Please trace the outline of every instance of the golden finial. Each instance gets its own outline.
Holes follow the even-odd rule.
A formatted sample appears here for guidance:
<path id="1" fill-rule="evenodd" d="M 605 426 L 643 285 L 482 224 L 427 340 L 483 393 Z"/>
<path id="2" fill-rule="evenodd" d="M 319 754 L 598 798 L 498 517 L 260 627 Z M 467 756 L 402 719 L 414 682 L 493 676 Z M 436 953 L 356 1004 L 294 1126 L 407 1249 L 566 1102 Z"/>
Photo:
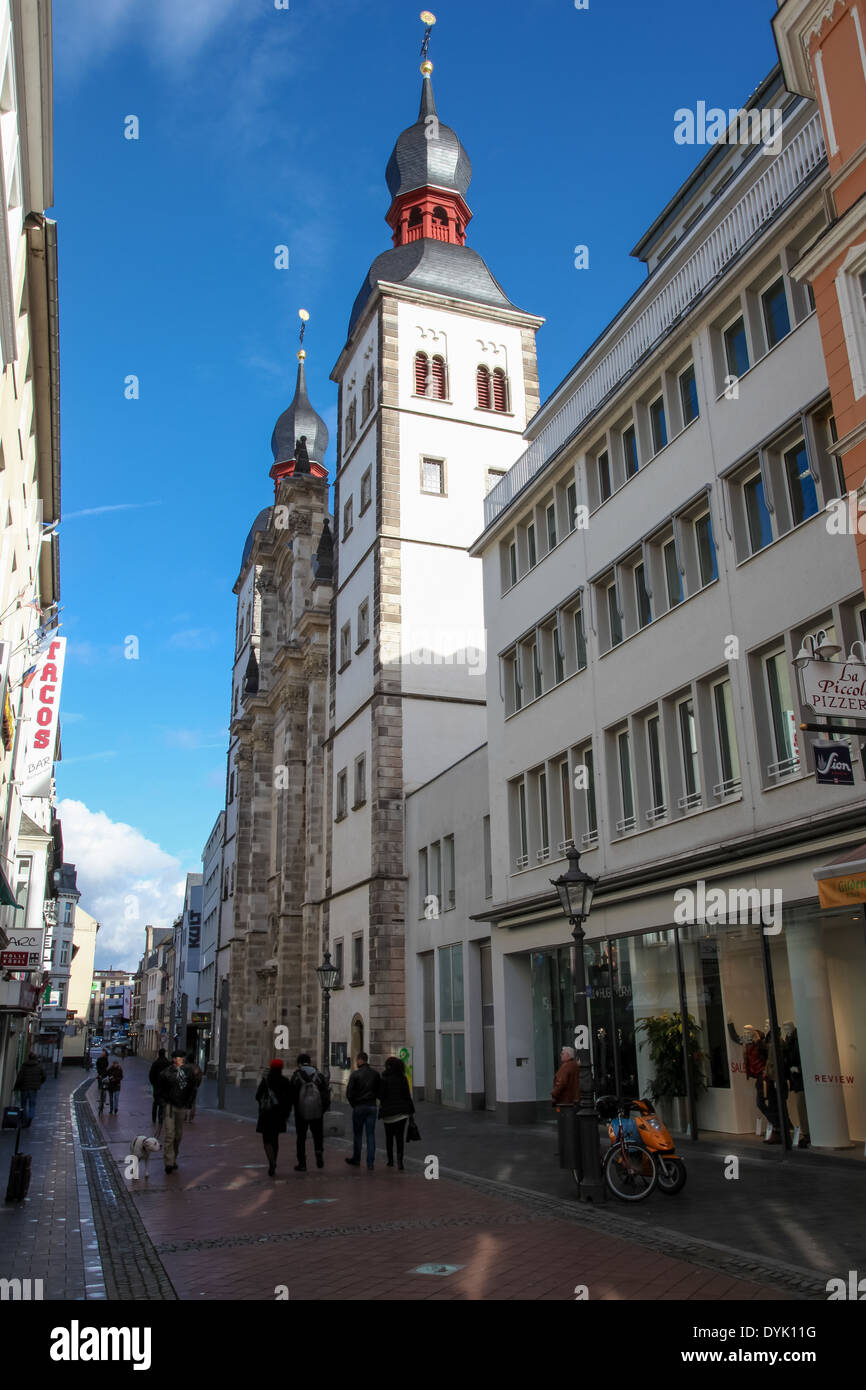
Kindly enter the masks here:
<path id="1" fill-rule="evenodd" d="M 303 342 L 306 325 L 310 317 L 309 312 L 302 308 L 298 312 L 299 319 L 301 320 L 301 326 L 299 338 L 300 349 L 297 355 L 299 361 L 303 361 L 306 357 L 306 353 L 302 346 Z"/>
<path id="2" fill-rule="evenodd" d="M 425 10 L 420 13 L 420 19 L 426 26 L 421 48 L 421 56 L 424 61 L 420 66 L 420 71 L 425 77 L 429 77 L 433 70 L 433 65 L 428 56 L 428 50 L 432 29 L 436 22 L 436 17 L 432 12 Z"/>

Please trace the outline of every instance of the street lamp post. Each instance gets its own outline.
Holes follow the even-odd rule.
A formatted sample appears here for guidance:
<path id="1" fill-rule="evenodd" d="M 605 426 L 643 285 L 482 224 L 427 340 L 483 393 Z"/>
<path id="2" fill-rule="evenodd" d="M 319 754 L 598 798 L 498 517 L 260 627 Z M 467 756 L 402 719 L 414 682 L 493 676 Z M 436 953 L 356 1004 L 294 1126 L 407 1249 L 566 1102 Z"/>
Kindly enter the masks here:
<path id="1" fill-rule="evenodd" d="M 579 1190 L 580 1201 L 603 1202 L 606 1196 L 602 1179 L 602 1163 L 593 1085 L 584 954 L 584 923 L 589 916 L 597 882 L 580 868 L 578 851 L 572 846 L 567 852 L 569 866 L 567 872 L 551 882 L 557 891 L 562 909 L 571 924 L 575 951 L 573 986 L 576 1056 L 580 1069 L 580 1098 L 577 1113 L 578 1148 L 581 1180 Z"/>
<path id="2" fill-rule="evenodd" d="M 336 983 L 339 972 L 337 967 L 331 961 L 330 953 L 325 950 L 322 964 L 316 968 L 322 991 L 323 1066 L 322 1070 L 326 1081 L 330 1086 L 329 1046 L 330 1048 L 329 1027 L 330 994 Z"/>

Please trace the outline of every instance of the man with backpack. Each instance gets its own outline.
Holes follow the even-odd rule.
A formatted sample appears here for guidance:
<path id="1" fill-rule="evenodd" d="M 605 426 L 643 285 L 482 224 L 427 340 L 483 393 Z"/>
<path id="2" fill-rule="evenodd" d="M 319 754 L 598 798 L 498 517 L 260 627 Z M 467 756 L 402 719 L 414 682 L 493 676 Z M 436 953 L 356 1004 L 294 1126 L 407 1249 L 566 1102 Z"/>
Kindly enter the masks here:
<path id="1" fill-rule="evenodd" d="M 346 1089 L 346 1098 L 352 1108 L 353 1146 L 353 1156 L 344 1160 L 351 1166 L 360 1166 L 362 1138 L 366 1130 L 366 1153 L 368 1170 L 373 1170 L 376 1144 L 376 1124 L 378 1113 L 378 1100 L 381 1089 L 381 1075 L 369 1066 L 368 1055 L 362 1051 L 357 1058 L 357 1067 L 350 1077 Z"/>
<path id="2" fill-rule="evenodd" d="M 177 1156 L 183 1133 L 184 1121 L 195 1096 L 195 1083 L 192 1073 L 184 1067 L 185 1053 L 178 1049 L 173 1055 L 172 1063 L 160 1073 L 157 1085 L 159 1100 L 163 1107 L 164 1138 L 163 1143 L 164 1171 L 169 1174 L 177 1170 Z"/>
<path id="3" fill-rule="evenodd" d="M 312 1133 L 317 1168 L 323 1168 L 323 1118 L 330 1105 L 330 1090 L 324 1076 L 312 1065 L 309 1054 L 303 1053 L 297 1056 L 297 1067 L 291 1078 L 292 1102 L 294 1109 L 297 1140 L 297 1163 L 294 1171 L 306 1172 L 306 1138 L 308 1129 Z"/>

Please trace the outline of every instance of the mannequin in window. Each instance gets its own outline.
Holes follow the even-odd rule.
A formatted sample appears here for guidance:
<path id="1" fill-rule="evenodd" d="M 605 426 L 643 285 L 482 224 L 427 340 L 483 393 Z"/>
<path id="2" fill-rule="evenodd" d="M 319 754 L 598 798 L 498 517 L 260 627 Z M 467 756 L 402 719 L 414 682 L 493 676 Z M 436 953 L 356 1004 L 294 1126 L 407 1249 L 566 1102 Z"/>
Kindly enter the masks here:
<path id="1" fill-rule="evenodd" d="M 794 1021 L 786 1021 L 781 1025 L 782 1041 L 782 1062 L 783 1070 L 795 1103 L 800 1134 L 797 1147 L 808 1148 L 810 1143 L 809 1124 L 805 1096 L 797 1029 Z"/>
<path id="2" fill-rule="evenodd" d="M 743 1048 L 743 1058 L 746 1077 L 755 1082 L 755 1097 L 756 1107 L 762 1117 L 766 1118 L 764 1093 L 767 1050 L 762 1033 L 752 1025 L 745 1025 L 740 1036 L 733 1021 L 728 1019 L 728 1032 L 732 1040 Z"/>
<path id="3" fill-rule="evenodd" d="M 776 1040 L 776 1052 L 782 1072 L 781 1080 L 777 1079 L 774 1055 L 771 1040 L 770 1023 L 767 1019 L 765 1036 L 766 1054 L 765 1076 L 766 1086 L 766 1098 L 763 1105 L 758 1104 L 771 1128 L 771 1134 L 763 1141 L 767 1144 L 780 1144 L 782 1139 L 779 1129 L 779 1112 L 780 1098 L 782 1115 L 790 1137 L 790 1121 L 787 1110 L 788 1085 L 784 1075 L 784 1067 L 782 1055 L 782 1038 L 781 1031 L 777 1029 Z"/>

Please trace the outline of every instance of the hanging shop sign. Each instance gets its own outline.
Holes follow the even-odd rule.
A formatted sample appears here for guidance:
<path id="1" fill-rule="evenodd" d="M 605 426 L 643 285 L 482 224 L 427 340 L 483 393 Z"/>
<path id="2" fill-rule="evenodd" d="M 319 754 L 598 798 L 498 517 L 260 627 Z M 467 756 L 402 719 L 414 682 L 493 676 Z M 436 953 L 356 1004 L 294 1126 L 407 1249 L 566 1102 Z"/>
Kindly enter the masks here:
<path id="1" fill-rule="evenodd" d="M 818 714 L 831 714 L 866 717 L 866 666 L 853 662 L 811 661 L 800 670 L 804 702 Z"/>
<path id="2" fill-rule="evenodd" d="M 28 687 L 29 702 L 26 709 L 24 729 L 24 751 L 22 763 L 20 792 L 22 796 L 45 797 L 50 795 L 53 765 L 59 722 L 59 710 L 66 642 L 66 638 L 54 638 L 38 654 L 33 678 Z"/>
<path id="3" fill-rule="evenodd" d="M 41 928 L 27 929 L 12 927 L 8 929 L 9 944 L 0 954 L 0 968 L 20 970 L 30 970 L 37 969 L 41 966 L 43 954 L 44 932 Z"/>
<path id="4" fill-rule="evenodd" d="M 849 786 L 854 786 L 854 775 L 850 750 L 847 744 L 839 742 L 822 742 L 813 743 L 816 769 L 816 783 Z"/>

